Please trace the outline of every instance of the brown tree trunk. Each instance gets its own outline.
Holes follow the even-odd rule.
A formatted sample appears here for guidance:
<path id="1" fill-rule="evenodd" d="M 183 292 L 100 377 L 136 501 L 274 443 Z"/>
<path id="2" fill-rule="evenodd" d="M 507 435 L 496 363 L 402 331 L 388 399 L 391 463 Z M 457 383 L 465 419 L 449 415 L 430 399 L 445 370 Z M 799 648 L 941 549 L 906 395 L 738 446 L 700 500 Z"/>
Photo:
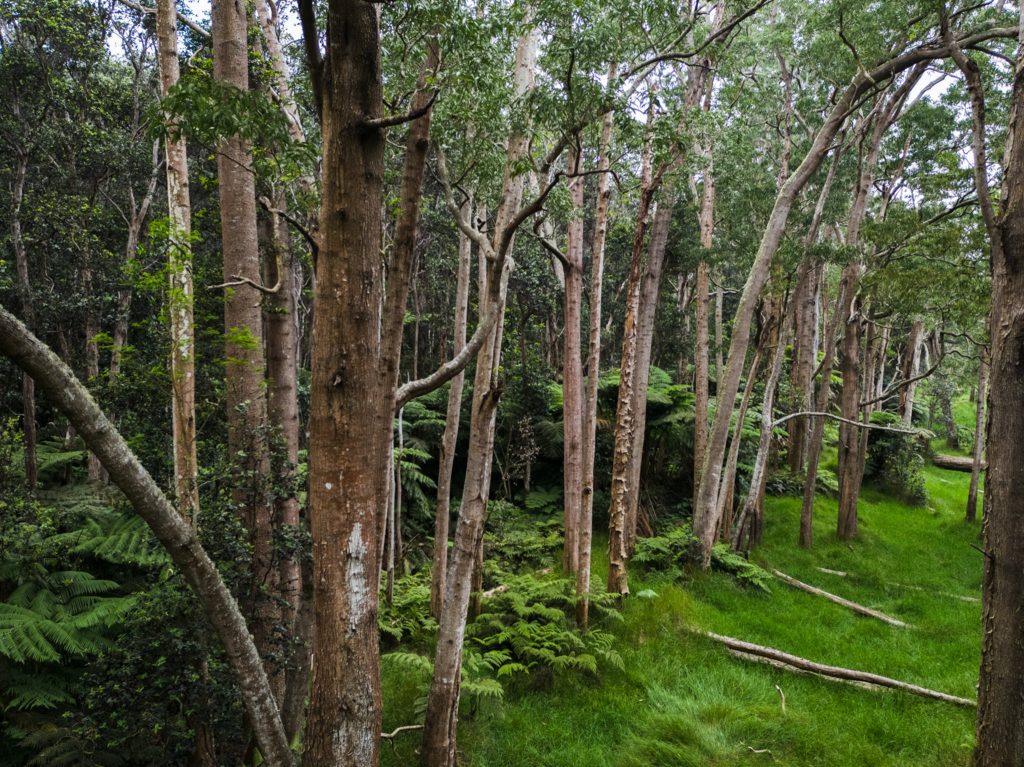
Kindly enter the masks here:
<path id="1" fill-rule="evenodd" d="M 309 505 L 313 549 L 314 627 L 312 681 L 305 736 L 305 764 L 311 767 L 378 764 L 381 711 L 377 615 L 380 562 L 378 550 L 385 504 L 395 382 L 387 380 L 378 367 L 398 364 L 384 355 L 380 332 L 384 302 L 381 249 L 384 131 L 364 123 L 383 114 L 378 11 L 374 6 L 354 0 L 333 0 L 327 10 L 328 67 L 322 90 L 323 159 L 321 216 L 322 242 L 317 260 L 309 434 Z"/>
<path id="2" fill-rule="evenodd" d="M 251 167 L 252 160 L 247 142 L 237 134 L 224 140 L 218 148 L 218 181 L 224 282 L 226 286 L 224 305 L 225 349 L 225 393 L 233 501 L 250 536 L 253 548 L 247 608 L 252 611 L 254 636 L 262 654 L 268 658 L 277 609 L 271 596 L 276 592 L 277 572 L 273 554 L 273 504 L 270 491 L 270 462 L 265 430 L 267 422 L 266 369 L 261 292 L 254 287 L 261 278 L 257 228 L 255 180 Z M 248 91 L 248 19 L 244 6 L 225 0 L 215 0 L 212 13 L 214 77 L 230 87 Z M 276 692 L 283 692 L 283 669 L 267 665 Z"/>
<path id="3" fill-rule="evenodd" d="M 579 565 L 579 540 L 582 510 L 583 464 L 583 432 L 582 315 L 583 272 L 583 225 L 584 179 L 580 174 L 568 180 L 569 196 L 575 209 L 569 222 L 564 268 L 563 399 L 563 475 L 564 527 L 563 569 L 568 574 L 575 574 Z M 570 172 L 579 173 L 580 153 L 573 151 L 567 156 Z"/>
<path id="4" fill-rule="evenodd" d="M 986 352 L 982 350 L 979 368 L 978 390 L 976 404 L 976 423 L 974 433 L 974 440 L 971 477 L 966 512 L 966 520 L 972 524 L 976 519 L 977 507 L 977 498 L 982 460 L 985 446 L 985 423 L 988 380 L 988 361 Z"/>
<path id="5" fill-rule="evenodd" d="M 135 510 L 147 523 L 197 596 L 207 617 L 223 644 L 265 764 L 277 767 L 290 767 L 292 756 L 267 677 L 241 611 L 200 543 L 196 532 L 170 503 L 83 386 L 52 351 L 30 333 L 22 323 L 0 307 L 0 350 L 39 383 L 54 406 L 67 416 L 88 447 L 100 458 L 112 481 L 126 496 Z"/>
<path id="6" fill-rule="evenodd" d="M 581 516 L 577 578 L 576 582 L 577 606 L 577 625 L 584 631 L 588 628 L 592 551 L 594 485 L 594 468 L 601 353 L 602 296 L 605 246 L 608 227 L 608 215 L 610 192 L 610 160 L 609 156 L 614 117 L 611 111 L 603 117 L 599 148 L 597 194 L 594 235 L 592 243 L 591 276 L 589 291 L 589 342 L 583 422 L 583 462 Z M 615 79 L 617 69 L 614 63 L 609 66 L 609 82 Z"/>
<path id="7" fill-rule="evenodd" d="M 953 57 L 963 73 L 971 96 L 976 191 L 989 237 L 992 269 L 991 354 L 988 406 L 988 466 L 982 528 L 984 555 L 982 649 L 974 763 L 980 767 L 998 767 L 1024 764 L 1024 704 L 1022 670 L 1024 666 L 1024 613 L 1019 609 L 1024 599 L 1024 514 L 1018 498 L 1024 464 L 1024 444 L 1019 437 L 1024 429 L 1024 377 L 1020 365 L 1020 350 L 1024 344 L 1024 188 L 1024 38 L 1018 48 L 1003 171 L 1002 207 L 997 216 L 989 190 L 985 140 L 985 96 L 978 66 L 956 48 Z M 1019 19 L 1024 28 L 1024 5 Z"/>
<path id="8" fill-rule="evenodd" d="M 695 315 L 694 358 L 695 362 L 694 383 L 695 402 L 694 427 L 694 446 L 693 487 L 695 504 L 698 497 L 707 448 L 709 422 L 709 372 L 710 350 L 709 321 L 710 268 L 707 262 L 702 260 L 697 267 L 694 295 Z M 705 172 L 703 199 L 699 222 L 702 248 L 711 249 L 713 242 L 714 189 L 713 170 L 710 165 Z"/>

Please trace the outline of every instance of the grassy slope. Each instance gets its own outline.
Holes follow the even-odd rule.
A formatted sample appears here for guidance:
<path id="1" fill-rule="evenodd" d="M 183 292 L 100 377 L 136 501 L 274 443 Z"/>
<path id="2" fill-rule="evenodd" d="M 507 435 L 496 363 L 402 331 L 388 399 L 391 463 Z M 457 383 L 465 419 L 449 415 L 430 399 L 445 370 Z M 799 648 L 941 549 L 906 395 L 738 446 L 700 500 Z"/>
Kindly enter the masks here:
<path id="1" fill-rule="evenodd" d="M 687 632 L 688 626 L 713 630 L 831 664 L 872 671 L 966 697 L 974 697 L 979 657 L 979 606 L 947 595 L 978 596 L 981 556 L 973 547 L 979 532 L 961 522 L 968 475 L 927 468 L 928 507 L 910 508 L 866 490 L 861 506 L 861 538 L 851 545 L 834 540 L 835 501 L 820 499 L 815 522 L 816 546 L 808 552 L 795 546 L 800 501 L 777 497 L 768 500 L 766 543 L 753 557 L 792 576 L 907 620 L 914 628 L 895 629 L 779 583 L 770 596 L 743 588 L 721 575 L 698 576 L 683 585 L 654 581 L 633 583 L 634 593 L 650 587 L 658 597 L 628 599 L 619 633 L 625 672 L 607 671 L 598 679 L 571 677 L 556 680 L 553 689 L 510 693 L 504 702 L 487 703 L 460 727 L 460 743 L 469 764 L 479 767 L 523 765 L 634 767 L 664 765 L 967 765 L 973 740 L 973 712 L 899 693 L 865 690 L 733 659 L 723 648 Z M 412 721 L 413 687 L 391 674 L 387 686 L 386 727 Z M 391 764 L 412 765 L 416 734 L 385 751 Z M 818 572 L 817 566 L 849 572 L 845 578 Z M 785 713 L 777 686 L 785 693 Z"/>

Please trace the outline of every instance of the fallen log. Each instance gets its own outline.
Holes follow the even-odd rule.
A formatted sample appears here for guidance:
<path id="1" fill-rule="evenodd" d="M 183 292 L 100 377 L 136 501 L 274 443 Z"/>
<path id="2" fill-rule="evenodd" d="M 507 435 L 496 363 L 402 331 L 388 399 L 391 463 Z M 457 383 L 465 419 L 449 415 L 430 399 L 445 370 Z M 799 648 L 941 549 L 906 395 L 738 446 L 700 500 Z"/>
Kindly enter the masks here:
<path id="1" fill-rule="evenodd" d="M 804 591 L 824 598 L 860 614 L 877 619 L 890 625 L 901 627 L 908 627 L 907 623 L 881 612 L 843 598 L 800 581 L 774 568 L 771 572 L 774 576 L 794 587 Z"/>
<path id="2" fill-rule="evenodd" d="M 965 472 L 971 472 L 973 468 L 973 458 L 964 456 L 957 456 L 938 454 L 932 455 L 932 463 L 936 466 L 943 469 Z M 983 471 L 987 469 L 987 463 L 982 461 L 981 468 Z"/>
<path id="3" fill-rule="evenodd" d="M 769 647 L 758 645 L 733 638 L 709 632 L 700 632 L 705 636 L 728 647 L 735 654 L 767 660 L 776 667 L 816 674 L 823 677 L 845 681 L 861 685 L 868 685 L 904 691 L 923 697 L 966 707 L 975 707 L 977 702 L 971 699 L 963 698 L 887 677 L 867 672 L 822 664 Z"/>

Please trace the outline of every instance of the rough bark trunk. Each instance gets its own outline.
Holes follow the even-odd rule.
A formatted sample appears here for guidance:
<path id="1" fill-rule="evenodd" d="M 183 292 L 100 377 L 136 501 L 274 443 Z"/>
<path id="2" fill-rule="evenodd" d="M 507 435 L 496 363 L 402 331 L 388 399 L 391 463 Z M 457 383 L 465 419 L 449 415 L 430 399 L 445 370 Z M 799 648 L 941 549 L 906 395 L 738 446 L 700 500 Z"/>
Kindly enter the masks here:
<path id="1" fill-rule="evenodd" d="M 980 767 L 1024 764 L 1024 703 L 1022 671 L 1024 667 L 1024 613 L 1019 609 L 1024 600 L 1024 520 L 1019 491 L 1024 463 L 1024 444 L 1019 437 L 1024 429 L 1024 378 L 1020 363 L 1020 350 L 1024 345 L 1024 182 L 1024 34 L 1024 6 L 1021 5 L 1017 55 L 1012 90 L 1012 106 L 1004 156 L 1001 210 L 997 216 L 989 190 L 985 140 L 985 96 L 978 66 L 955 47 L 954 58 L 965 77 L 972 103 L 974 168 L 976 191 L 989 237 L 992 274 L 992 305 L 990 317 L 991 356 L 988 404 L 988 470 L 983 510 L 982 652 L 974 761 Z"/>
<path id="2" fill-rule="evenodd" d="M 381 709 L 377 615 L 380 563 L 378 548 L 386 496 L 388 457 L 394 409 L 394 378 L 380 369 L 398 364 L 382 354 L 383 276 L 381 262 L 381 226 L 385 138 L 381 129 L 365 123 L 383 113 L 378 8 L 355 0 L 332 0 L 327 11 L 327 70 L 321 93 L 323 148 L 321 221 L 322 242 L 316 266 L 309 435 L 309 505 L 313 550 L 314 626 L 312 683 L 305 735 L 305 764 L 311 767 L 374 765 L 378 764 Z"/>
<path id="3" fill-rule="evenodd" d="M 709 372 L 710 350 L 709 319 L 710 267 L 706 261 L 701 261 L 697 267 L 694 302 L 695 314 L 694 358 L 695 362 L 694 383 L 695 402 L 694 435 L 693 497 L 695 505 L 699 494 L 703 468 L 707 452 L 709 421 Z M 701 246 L 709 250 L 713 242 L 713 216 L 714 184 L 711 167 L 705 172 L 703 200 L 700 218 Z"/>
<path id="4" fill-rule="evenodd" d="M 602 298 L 605 247 L 608 227 L 608 215 L 610 192 L 610 160 L 609 156 L 614 117 L 613 112 L 607 112 L 603 119 L 599 146 L 597 196 L 592 251 L 589 296 L 589 341 L 583 422 L 583 463 L 581 516 L 577 578 L 576 582 L 577 606 L 577 625 L 584 631 L 588 628 L 592 551 L 594 480 L 598 395 L 598 383 L 600 376 L 601 346 Z M 609 66 L 609 82 L 615 79 L 617 69 L 614 63 Z"/>
<path id="5" fill-rule="evenodd" d="M 583 406 L 582 321 L 583 267 L 583 225 L 584 177 L 577 175 L 568 181 L 569 196 L 574 208 L 568 227 L 564 268 L 563 399 L 563 476 L 564 522 L 563 568 L 567 574 L 575 575 L 579 565 L 579 540 L 582 510 L 583 462 Z M 580 154 L 573 150 L 568 156 L 568 169 L 579 174 Z"/>
<path id="6" fill-rule="evenodd" d="M 985 444 L 985 424 L 988 378 L 988 364 L 987 355 L 983 349 L 979 366 L 979 374 L 976 407 L 976 423 L 974 433 L 974 439 L 971 477 L 966 512 L 966 520 L 972 524 L 976 519 L 977 511 L 977 499 L 982 461 Z"/>
<path id="7" fill-rule="evenodd" d="M 100 458 L 111 479 L 128 498 L 136 512 L 146 521 L 196 594 L 208 619 L 222 641 L 240 689 L 242 700 L 265 764 L 286 767 L 292 764 L 292 756 L 265 671 L 241 611 L 200 543 L 195 529 L 180 515 L 163 494 L 85 388 L 51 350 L 31 334 L 22 323 L 0 307 L 0 350 L 40 384 L 51 403 L 68 417 L 89 448 Z"/>

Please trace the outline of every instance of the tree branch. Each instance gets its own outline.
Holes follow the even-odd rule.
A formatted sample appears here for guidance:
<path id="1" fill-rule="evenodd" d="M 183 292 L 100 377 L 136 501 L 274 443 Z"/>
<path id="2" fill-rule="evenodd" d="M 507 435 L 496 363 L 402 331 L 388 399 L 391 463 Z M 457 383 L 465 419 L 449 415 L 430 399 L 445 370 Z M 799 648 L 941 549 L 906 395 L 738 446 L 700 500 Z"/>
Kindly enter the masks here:
<path id="1" fill-rule="evenodd" d="M 866 423 L 841 417 L 827 412 L 809 411 L 803 411 L 784 416 L 772 422 L 771 426 L 773 429 L 793 419 L 800 417 L 822 417 L 848 424 L 861 428 L 872 429 L 910 435 L 917 435 L 920 431 L 902 429 L 876 424 Z"/>
<path id="2" fill-rule="evenodd" d="M 177 20 L 206 40 L 211 40 L 211 33 L 207 30 L 191 20 L 187 16 L 181 12 L 177 12 Z M 156 14 L 156 8 L 142 5 L 131 0 L 117 0 L 121 5 L 144 14 Z"/>
<path id="3" fill-rule="evenodd" d="M 422 117 L 430 111 L 439 94 L 439 90 L 435 90 L 433 94 L 425 105 L 406 113 L 365 120 L 360 123 L 360 127 L 367 129 L 384 129 L 413 121 Z"/>

